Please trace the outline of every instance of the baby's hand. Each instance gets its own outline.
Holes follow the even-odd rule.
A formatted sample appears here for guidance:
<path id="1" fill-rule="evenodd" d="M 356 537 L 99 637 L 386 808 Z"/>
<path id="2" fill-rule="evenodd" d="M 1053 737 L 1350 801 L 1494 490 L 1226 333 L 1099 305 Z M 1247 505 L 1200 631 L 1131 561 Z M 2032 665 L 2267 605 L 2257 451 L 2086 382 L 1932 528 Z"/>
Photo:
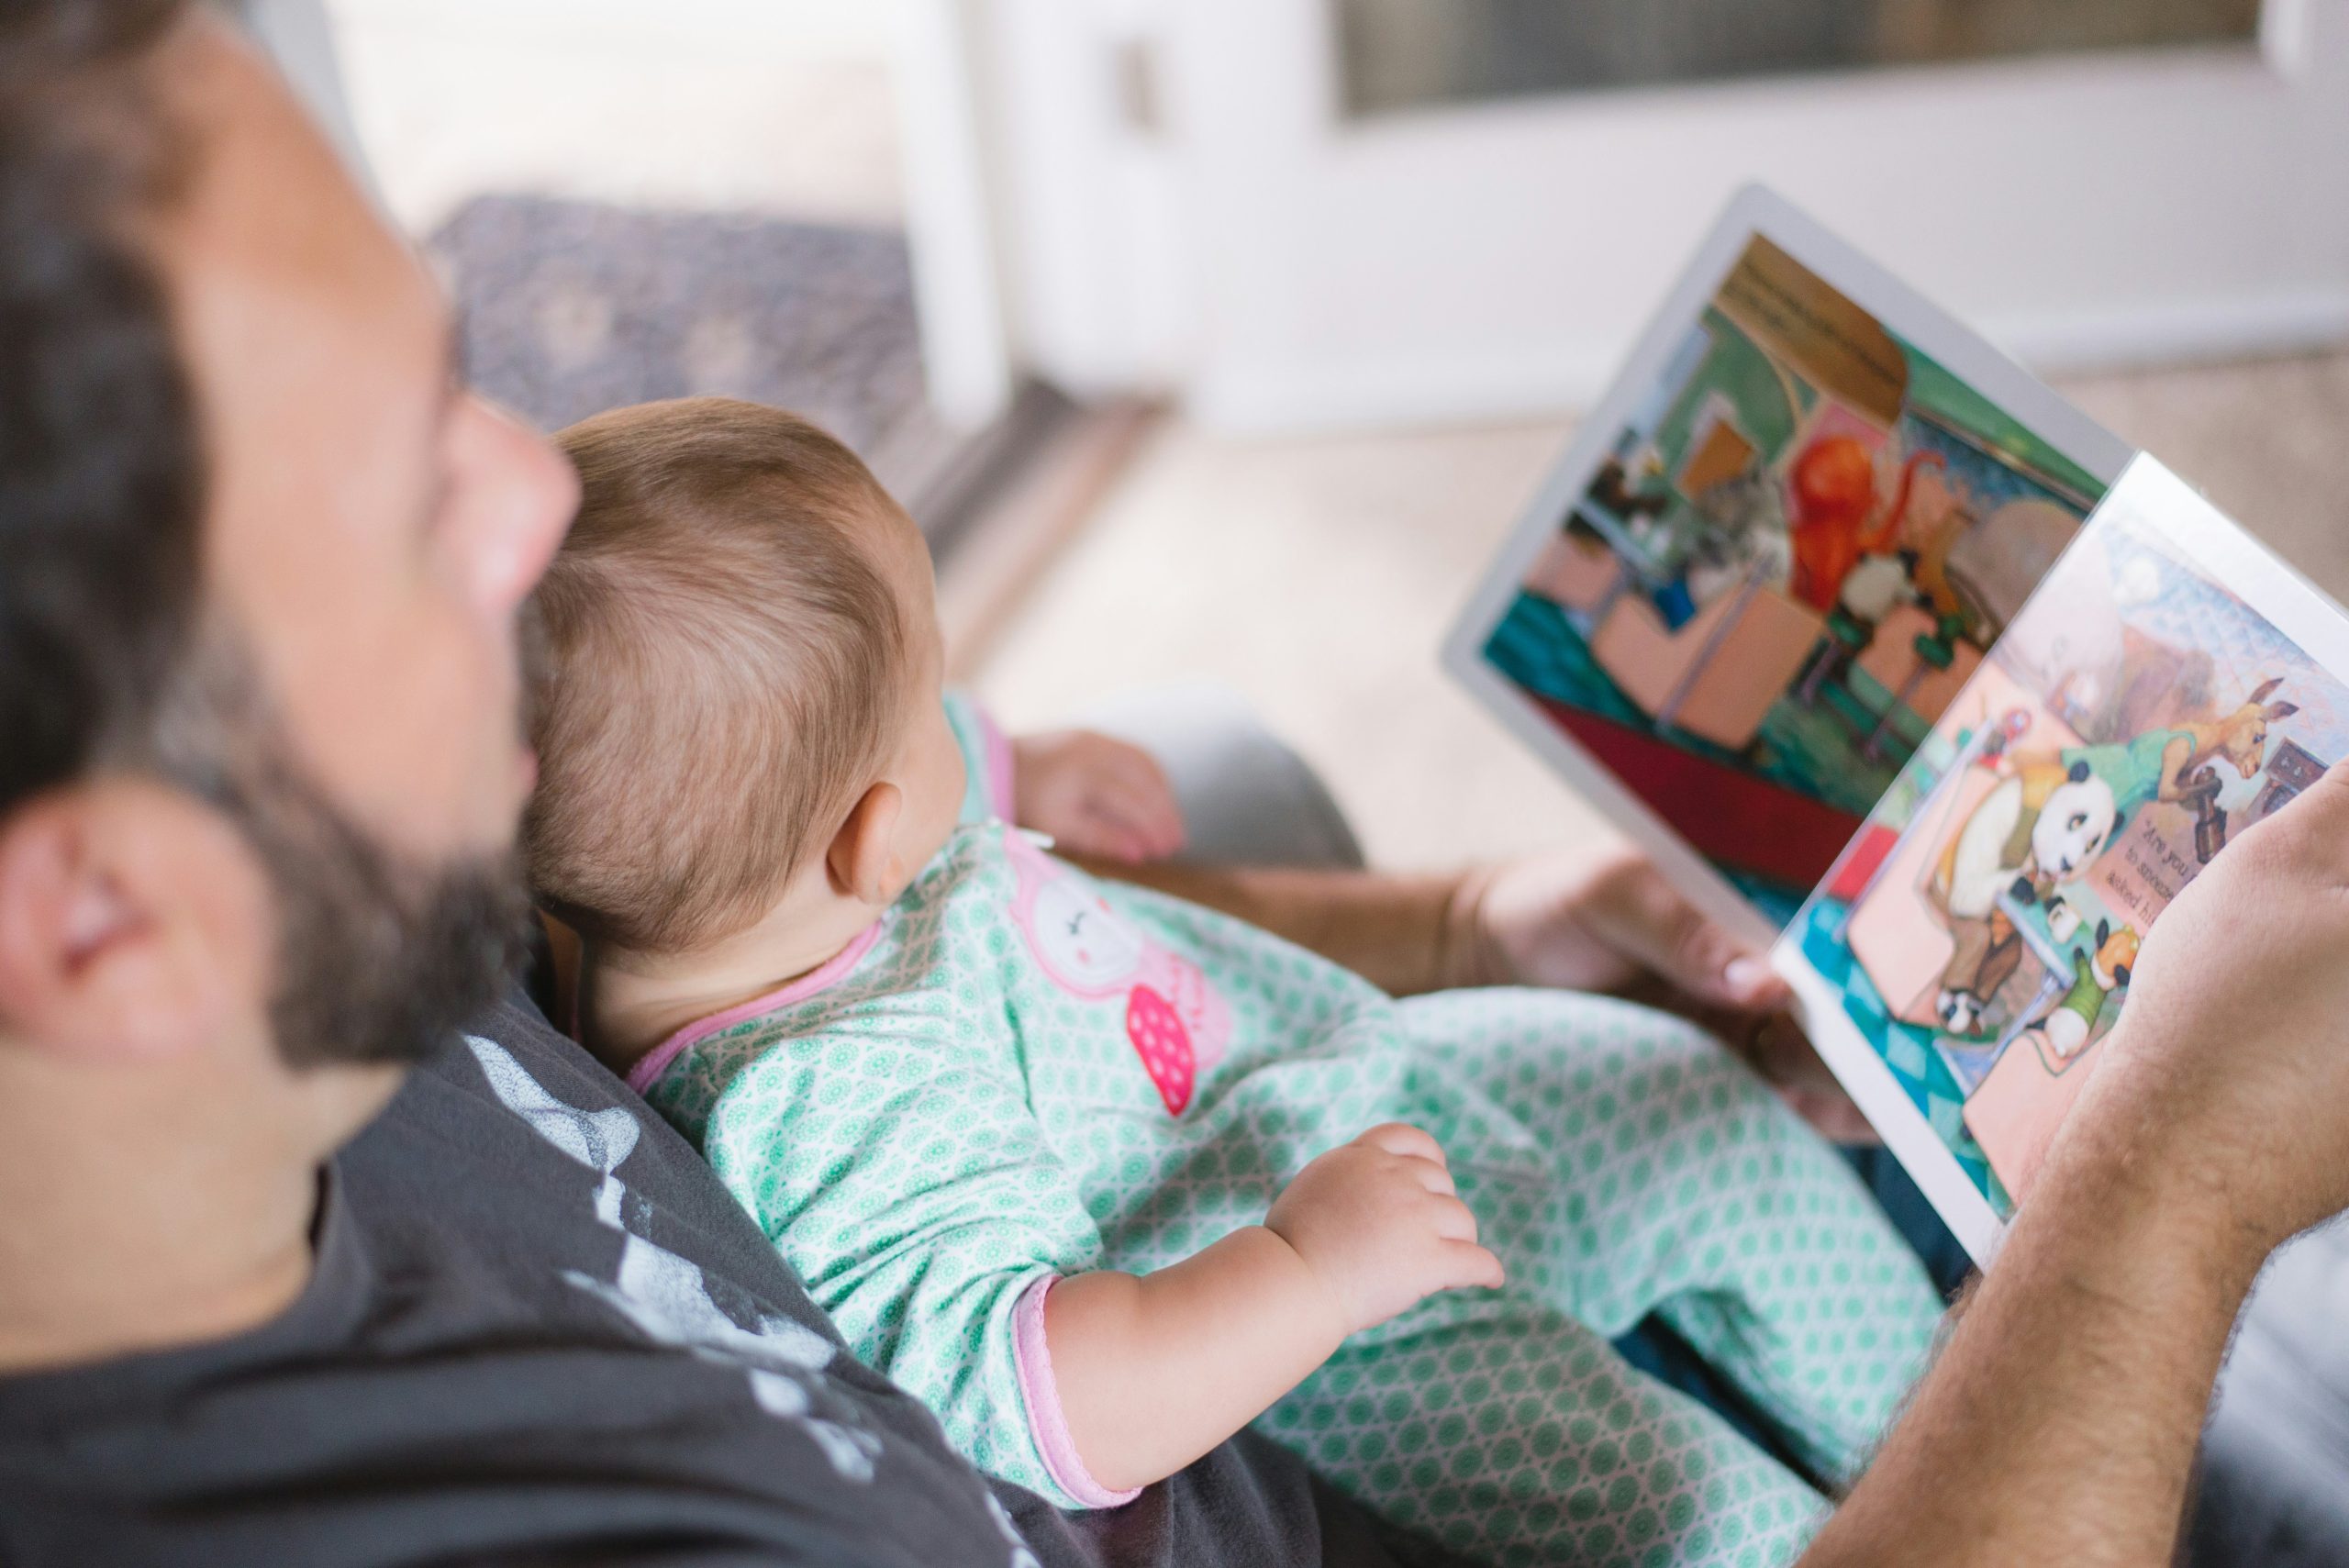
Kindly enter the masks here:
<path id="1" fill-rule="evenodd" d="M 1020 826 L 1051 835 L 1061 849 L 1135 864 L 1172 856 L 1184 846 L 1185 827 L 1169 783 L 1156 761 L 1139 748 L 1092 731 L 1066 730 L 1014 739 L 1014 820 Z"/>
<path id="2" fill-rule="evenodd" d="M 1320 1277 L 1337 1306 L 1347 1334 L 1381 1323 L 1432 1293 L 1464 1286 L 1499 1286 L 1503 1269 L 1496 1255 L 1476 1242 L 1477 1221 L 1457 1196 L 1442 1149 L 1428 1133 L 1405 1124 L 1389 1122 L 1312 1161 L 1276 1198 L 1265 1221 Z"/>

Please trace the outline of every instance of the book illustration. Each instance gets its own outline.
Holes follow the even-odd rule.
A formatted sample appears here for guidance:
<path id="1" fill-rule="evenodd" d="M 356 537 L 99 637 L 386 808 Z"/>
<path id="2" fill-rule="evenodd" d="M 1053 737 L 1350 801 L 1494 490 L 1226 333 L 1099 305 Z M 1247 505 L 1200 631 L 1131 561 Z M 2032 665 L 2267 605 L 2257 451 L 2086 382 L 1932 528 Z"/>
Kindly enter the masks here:
<path id="1" fill-rule="evenodd" d="M 2138 948 L 2164 908 L 2231 839 L 2283 806 L 2349 750 L 2349 691 L 2233 590 L 2221 586 L 2118 496 L 2084 532 L 1952 701 L 1787 935 L 1804 961 L 1840 995 L 1841 1010 L 2001 1220 L 2010 1214 L 2124 1006 Z"/>
<path id="2" fill-rule="evenodd" d="M 2095 476 L 1760 234 L 1753 234 L 1528 568 L 1482 654 L 1577 746 L 1596 757 L 1778 924 L 1785 922 L 1888 789 L 2104 491 Z"/>
<path id="3" fill-rule="evenodd" d="M 2349 752 L 2349 617 L 2153 459 L 2130 450 L 1970 332 L 1768 192 L 1750 187 L 1731 202 L 1476 590 L 1446 643 L 1445 663 L 1505 725 L 1582 790 L 1709 919 L 1769 952 L 1819 1052 L 1967 1250 L 1985 1261 L 2124 1009 L 2154 921 L 2201 867 Z"/>

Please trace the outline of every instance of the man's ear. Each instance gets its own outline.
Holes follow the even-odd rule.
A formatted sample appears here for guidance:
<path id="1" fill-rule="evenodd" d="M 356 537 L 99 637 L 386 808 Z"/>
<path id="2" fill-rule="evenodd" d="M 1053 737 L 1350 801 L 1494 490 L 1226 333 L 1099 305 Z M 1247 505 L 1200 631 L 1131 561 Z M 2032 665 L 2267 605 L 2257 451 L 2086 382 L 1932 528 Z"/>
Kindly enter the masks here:
<path id="1" fill-rule="evenodd" d="M 904 800 L 898 786 L 885 780 L 871 786 L 856 803 L 828 850 L 825 861 L 833 890 L 863 904 L 877 906 L 887 904 L 901 886 L 904 872 L 896 851 L 896 828 Z"/>
<path id="2" fill-rule="evenodd" d="M 173 1056 L 204 1047 L 239 1018 L 258 1012 L 271 969 L 273 918 L 259 866 L 234 831 L 198 804 L 157 784 L 110 781 L 81 785 L 38 799 L 0 819 L 0 1032 L 31 1048 L 92 1062 L 124 1062 Z"/>

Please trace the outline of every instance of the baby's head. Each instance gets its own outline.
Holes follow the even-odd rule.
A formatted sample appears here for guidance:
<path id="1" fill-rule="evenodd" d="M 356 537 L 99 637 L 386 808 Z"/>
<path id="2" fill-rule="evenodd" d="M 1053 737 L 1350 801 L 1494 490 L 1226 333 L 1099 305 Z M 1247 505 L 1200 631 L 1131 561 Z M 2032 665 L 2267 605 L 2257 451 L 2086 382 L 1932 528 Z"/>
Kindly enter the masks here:
<path id="1" fill-rule="evenodd" d="M 522 837 L 532 884 L 544 906 L 603 949 L 657 960 L 707 953 L 749 933 L 780 933 L 792 951 L 850 940 L 896 896 L 951 834 L 963 790 L 963 763 L 941 702 L 941 656 L 927 548 L 918 531 L 852 451 L 791 414 L 740 401 L 700 397 L 619 408 L 572 426 L 557 438 L 582 476 L 579 518 L 534 596 L 544 660 L 532 723 L 540 776 Z"/>

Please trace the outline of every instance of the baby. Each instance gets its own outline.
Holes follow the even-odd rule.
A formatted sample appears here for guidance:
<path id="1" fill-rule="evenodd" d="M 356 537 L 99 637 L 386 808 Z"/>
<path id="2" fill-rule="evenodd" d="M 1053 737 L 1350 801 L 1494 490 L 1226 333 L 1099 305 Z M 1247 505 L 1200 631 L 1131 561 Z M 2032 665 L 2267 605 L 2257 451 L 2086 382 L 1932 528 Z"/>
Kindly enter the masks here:
<path id="1" fill-rule="evenodd" d="M 696 1143 L 865 1360 L 924 1399 L 973 1461 L 1067 1507 L 1115 1507 L 1254 1421 L 1390 1517 L 1488 1560 L 1606 1564 L 1776 1562 L 1793 1557 L 1826 1511 L 1819 1493 L 1713 1414 L 1628 1367 L 1607 1342 L 1654 1309 L 1747 1396 L 1806 1467 L 1832 1485 L 1853 1477 L 1920 1363 L 1939 1310 L 1920 1269 L 1833 1154 L 1714 1042 L 1677 1018 L 1575 993 L 1488 989 L 1403 999 L 1235 918 L 1085 874 L 1007 820 L 1020 793 L 1008 745 L 970 703 L 944 692 L 928 551 L 917 529 L 848 450 L 794 417 L 737 402 L 696 400 L 616 410 L 562 433 L 584 484 L 581 518 L 539 593 L 550 671 L 535 727 L 542 775 L 524 838 L 540 897 L 580 934 L 579 1032 Z"/>

